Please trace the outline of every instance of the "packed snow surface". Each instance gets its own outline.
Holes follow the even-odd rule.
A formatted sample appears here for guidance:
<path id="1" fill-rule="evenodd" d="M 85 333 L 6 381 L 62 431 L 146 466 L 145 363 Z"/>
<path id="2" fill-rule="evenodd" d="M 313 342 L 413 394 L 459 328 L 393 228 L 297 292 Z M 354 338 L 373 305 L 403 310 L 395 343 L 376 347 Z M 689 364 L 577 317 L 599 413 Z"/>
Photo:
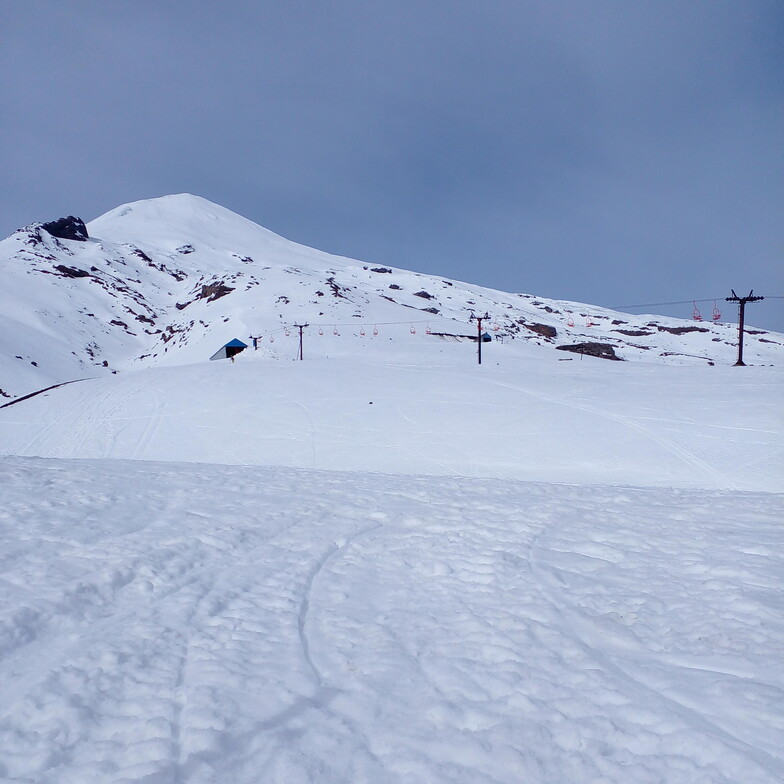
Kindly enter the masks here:
<path id="1" fill-rule="evenodd" d="M 121 461 L 10 458 L 0 462 L 3 489 L 0 774 L 5 781 L 54 782 L 564 782 L 762 783 L 784 781 L 784 637 L 780 497 L 766 494 L 394 476 L 287 469 Z"/>

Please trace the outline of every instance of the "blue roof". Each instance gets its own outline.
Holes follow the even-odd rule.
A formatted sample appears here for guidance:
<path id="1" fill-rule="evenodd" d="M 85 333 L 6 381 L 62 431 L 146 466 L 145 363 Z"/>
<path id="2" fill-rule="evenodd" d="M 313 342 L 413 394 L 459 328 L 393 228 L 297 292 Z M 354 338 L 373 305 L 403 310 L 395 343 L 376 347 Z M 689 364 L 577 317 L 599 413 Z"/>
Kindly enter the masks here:
<path id="1" fill-rule="evenodd" d="M 241 347 L 245 348 L 248 345 L 235 338 L 228 342 L 224 347 Z"/>

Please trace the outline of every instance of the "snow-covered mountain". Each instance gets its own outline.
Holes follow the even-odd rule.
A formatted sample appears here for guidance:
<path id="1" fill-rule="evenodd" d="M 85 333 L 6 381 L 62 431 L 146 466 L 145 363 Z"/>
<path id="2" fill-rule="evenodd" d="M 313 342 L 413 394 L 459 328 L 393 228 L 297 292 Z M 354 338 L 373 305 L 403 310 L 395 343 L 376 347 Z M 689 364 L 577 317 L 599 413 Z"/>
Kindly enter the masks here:
<path id="1" fill-rule="evenodd" d="M 304 247 L 283 238 L 222 207 L 196 196 L 181 194 L 123 205 L 84 225 L 77 219 L 27 226 L 0 243 L 0 268 L 4 283 L 0 296 L 0 395 L 10 399 L 53 384 L 115 371 L 161 364 L 184 364 L 206 360 L 229 339 L 254 337 L 267 357 L 292 357 L 297 350 L 292 324 L 309 324 L 308 356 L 348 357 L 359 354 L 403 358 L 411 353 L 437 354 L 444 342 L 473 340 L 477 332 L 469 314 L 491 315 L 484 325 L 493 342 L 493 352 L 514 355 L 522 346 L 548 352 L 558 349 L 632 361 L 730 364 L 735 360 L 736 326 L 731 323 L 710 323 L 623 314 L 591 306 L 503 292 L 395 268 L 375 266 Z M 784 336 L 751 329 L 744 355 L 749 363 L 773 364 L 781 360 Z"/>
<path id="2" fill-rule="evenodd" d="M 784 779 L 784 662 L 782 508 L 784 485 L 781 336 L 752 330 L 745 349 L 750 368 L 735 369 L 735 326 L 631 316 L 364 264 L 301 247 L 200 198 L 175 196 L 123 206 L 85 226 L 75 218 L 23 229 L 1 244 L 0 386 L 16 398 L 0 407 L 0 781 L 42 784 L 147 782 L 317 784 L 632 782 L 777 784 Z M 253 335 L 258 343 L 231 362 L 206 360 L 228 340 Z M 477 366 L 471 310 L 490 314 L 484 364 Z M 291 361 L 300 345 L 294 323 L 304 324 L 305 361 Z M 82 378 L 23 399 L 24 393 Z"/>

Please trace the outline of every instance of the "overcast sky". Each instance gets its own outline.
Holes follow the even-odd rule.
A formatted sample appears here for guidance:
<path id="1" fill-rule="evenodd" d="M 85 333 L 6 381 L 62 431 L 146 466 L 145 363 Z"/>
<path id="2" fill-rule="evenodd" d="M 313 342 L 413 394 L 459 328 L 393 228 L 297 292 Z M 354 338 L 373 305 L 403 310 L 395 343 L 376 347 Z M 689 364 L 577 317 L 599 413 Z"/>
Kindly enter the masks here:
<path id="1" fill-rule="evenodd" d="M 200 194 L 296 241 L 331 252 L 513 291 L 611 306 L 723 297 L 733 288 L 740 294 L 784 295 L 784 2 L 760 0 L 540 0 L 132 0 L 0 0 L 0 236 L 35 221 L 76 213 L 87 221 L 125 202 L 179 192 Z M 784 299 L 768 300 L 746 310 L 752 324 L 784 331 Z M 689 318 L 692 305 L 647 309 Z M 736 309 L 720 301 L 725 316 L 735 319 Z"/>

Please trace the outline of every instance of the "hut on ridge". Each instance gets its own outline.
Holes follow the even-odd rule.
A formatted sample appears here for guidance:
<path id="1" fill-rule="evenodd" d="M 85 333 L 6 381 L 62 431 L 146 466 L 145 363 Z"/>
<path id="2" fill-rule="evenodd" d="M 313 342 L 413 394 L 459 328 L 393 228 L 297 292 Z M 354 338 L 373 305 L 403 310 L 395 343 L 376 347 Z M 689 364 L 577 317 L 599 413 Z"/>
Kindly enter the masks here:
<path id="1" fill-rule="evenodd" d="M 230 358 L 243 351 L 248 345 L 235 338 L 228 342 L 210 357 L 210 360 L 226 359 Z"/>

